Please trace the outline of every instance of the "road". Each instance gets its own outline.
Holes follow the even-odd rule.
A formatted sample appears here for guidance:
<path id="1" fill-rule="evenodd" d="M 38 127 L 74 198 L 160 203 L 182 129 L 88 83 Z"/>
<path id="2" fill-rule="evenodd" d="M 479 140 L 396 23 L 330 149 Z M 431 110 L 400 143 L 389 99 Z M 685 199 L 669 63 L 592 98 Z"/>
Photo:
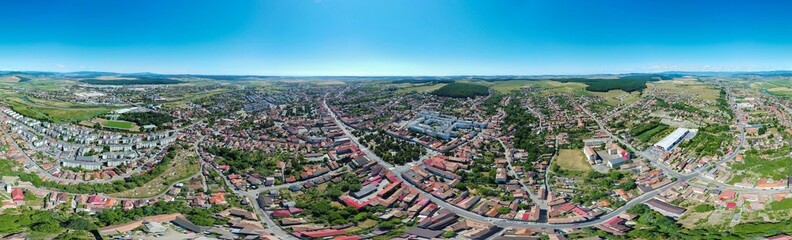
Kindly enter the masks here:
<path id="1" fill-rule="evenodd" d="M 274 222 L 266 212 L 262 209 L 257 200 L 257 193 L 252 191 L 242 191 L 234 187 L 228 179 L 220 170 L 210 166 L 210 168 L 221 176 L 225 183 L 232 191 L 236 195 L 245 197 L 252 205 L 256 213 L 259 217 L 262 222 L 268 227 L 269 232 L 275 236 L 280 239 L 285 239 L 294 240 L 299 239 L 292 235 L 281 228 L 278 224 Z"/>
<path id="2" fill-rule="evenodd" d="M 508 166 L 509 175 L 518 180 L 517 182 L 521 185 L 522 189 L 528 193 L 530 198 L 536 206 L 543 210 L 547 210 L 548 208 L 546 200 L 539 199 L 535 192 L 530 188 L 521 180 L 522 176 L 519 176 L 512 166 L 512 156 L 511 151 L 505 143 L 498 137 L 498 141 L 504 149 L 506 159 Z M 547 168 L 546 171 L 547 173 Z"/>

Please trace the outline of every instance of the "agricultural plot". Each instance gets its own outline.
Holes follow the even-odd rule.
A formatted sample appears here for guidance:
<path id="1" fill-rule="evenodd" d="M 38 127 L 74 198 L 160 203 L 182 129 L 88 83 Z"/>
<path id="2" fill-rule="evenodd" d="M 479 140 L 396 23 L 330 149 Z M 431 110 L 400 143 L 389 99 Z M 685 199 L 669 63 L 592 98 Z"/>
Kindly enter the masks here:
<path id="1" fill-rule="evenodd" d="M 717 100 L 719 96 L 720 90 L 716 88 L 713 85 L 698 81 L 698 80 L 690 78 L 682 78 L 684 79 L 679 79 L 655 82 L 653 83 L 658 91 L 665 91 L 682 94 L 692 97 L 698 98 L 702 100 L 713 101 Z"/>

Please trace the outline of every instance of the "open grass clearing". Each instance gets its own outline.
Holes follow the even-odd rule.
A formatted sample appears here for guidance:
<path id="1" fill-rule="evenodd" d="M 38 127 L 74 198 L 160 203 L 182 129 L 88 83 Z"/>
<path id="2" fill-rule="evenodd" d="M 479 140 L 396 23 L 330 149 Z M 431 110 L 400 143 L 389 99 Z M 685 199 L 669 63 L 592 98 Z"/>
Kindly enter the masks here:
<path id="1" fill-rule="evenodd" d="M 410 84 L 404 85 L 399 84 L 404 88 L 402 88 L 396 91 L 396 93 L 403 94 L 403 93 L 418 92 L 430 92 L 438 89 L 446 85 L 445 83 L 431 84 L 418 84 L 414 85 Z"/>
<path id="2" fill-rule="evenodd" d="M 718 99 L 720 95 L 720 90 L 711 84 L 702 82 L 695 79 L 689 78 L 681 78 L 683 79 L 678 79 L 661 81 L 653 83 L 658 91 L 666 91 L 676 93 L 685 94 L 691 97 L 699 98 L 703 100 L 714 101 Z"/>
<path id="3" fill-rule="evenodd" d="M 506 94 L 515 91 L 519 90 L 528 85 L 532 81 L 528 80 L 510 80 L 508 81 L 497 81 L 493 83 L 491 87 L 496 91 Z"/>
<path id="4" fill-rule="evenodd" d="M 605 103 L 611 106 L 617 106 L 625 104 L 629 104 L 638 101 L 641 97 L 641 92 L 636 91 L 628 93 L 622 90 L 611 90 L 607 92 L 588 92 L 594 96 L 598 96 L 603 98 Z"/>
<path id="5" fill-rule="evenodd" d="M 560 149 L 556 161 L 556 163 L 561 169 L 573 171 L 583 172 L 587 172 L 593 169 L 590 164 L 589 164 L 581 150 L 577 149 Z"/>

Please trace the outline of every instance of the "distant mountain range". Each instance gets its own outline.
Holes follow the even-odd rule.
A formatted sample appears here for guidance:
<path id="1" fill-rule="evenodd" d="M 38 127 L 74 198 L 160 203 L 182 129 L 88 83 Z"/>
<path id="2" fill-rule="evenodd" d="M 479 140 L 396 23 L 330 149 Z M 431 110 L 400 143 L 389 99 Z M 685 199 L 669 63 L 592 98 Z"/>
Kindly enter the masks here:
<path id="1" fill-rule="evenodd" d="M 518 79 L 531 79 L 576 78 L 597 78 L 641 76 L 653 75 L 663 79 L 671 77 L 688 76 L 717 77 L 752 76 L 777 77 L 782 76 L 792 76 L 792 71 L 758 71 L 754 72 L 748 71 L 729 72 L 719 71 L 707 72 L 709 71 L 672 71 L 656 73 L 599 74 L 569 75 L 464 75 L 438 76 L 275 76 L 253 75 L 217 75 L 195 74 L 162 74 L 146 72 L 134 73 L 123 73 L 92 71 L 66 72 L 24 71 L 0 71 L 0 76 L 17 75 L 25 75 L 33 77 L 58 77 L 79 79 L 86 78 L 93 78 L 107 76 L 133 78 L 200 78 L 229 81 L 248 80 L 273 80 L 296 79 L 336 79 L 359 80 L 382 80 L 405 81 L 426 81 L 449 80 L 464 78 L 468 79 L 491 80 Z"/>

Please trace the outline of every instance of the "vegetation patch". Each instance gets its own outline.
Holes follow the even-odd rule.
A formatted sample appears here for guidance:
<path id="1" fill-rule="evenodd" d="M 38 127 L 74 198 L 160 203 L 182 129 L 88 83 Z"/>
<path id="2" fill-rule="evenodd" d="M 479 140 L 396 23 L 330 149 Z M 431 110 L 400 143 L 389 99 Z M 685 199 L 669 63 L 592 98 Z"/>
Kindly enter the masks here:
<path id="1" fill-rule="evenodd" d="M 592 169 L 590 165 L 585 158 L 581 150 L 573 149 L 560 149 L 556 161 L 560 168 L 566 170 L 582 172 L 587 172 Z"/>
<path id="2" fill-rule="evenodd" d="M 787 146 L 775 149 L 765 150 L 750 149 L 746 151 L 743 162 L 737 162 L 731 165 L 734 172 L 740 172 L 740 174 L 736 174 L 730 181 L 732 183 L 739 182 L 746 177 L 752 177 L 778 179 L 783 179 L 792 176 L 792 158 L 788 154 L 792 148 L 792 147 Z"/>
<path id="3" fill-rule="evenodd" d="M 197 161 L 198 156 L 195 155 L 195 151 L 185 149 L 179 151 L 174 155 L 173 160 L 166 163 L 162 162 L 157 165 L 164 165 L 165 170 L 159 176 L 135 188 L 129 189 L 125 191 L 112 194 L 113 196 L 120 197 L 137 198 L 150 197 L 167 191 L 170 186 L 177 182 L 182 181 L 196 174 L 201 169 Z"/>
<path id="4" fill-rule="evenodd" d="M 167 114 L 158 112 L 129 112 L 120 115 L 119 119 L 125 121 L 137 123 L 139 126 L 148 125 L 155 125 L 161 127 L 165 123 L 172 122 L 175 118 Z"/>
<path id="5" fill-rule="evenodd" d="M 11 109 L 25 116 L 42 121 L 55 122 L 77 122 L 85 120 L 89 120 L 97 116 L 105 114 L 113 110 L 106 107 L 93 106 L 73 105 L 53 106 L 48 106 L 38 103 L 30 101 L 26 101 L 21 98 L 3 98 L 9 104 Z"/>
<path id="6" fill-rule="evenodd" d="M 621 90 L 626 92 L 641 91 L 647 88 L 647 82 L 652 82 L 661 80 L 672 79 L 668 76 L 655 74 L 646 74 L 642 75 L 633 75 L 620 77 L 617 79 L 603 79 L 581 78 L 572 78 L 552 79 L 553 81 L 564 82 L 562 83 L 572 82 L 583 83 L 587 85 L 586 90 L 594 92 L 607 92 L 613 90 Z"/>
<path id="7" fill-rule="evenodd" d="M 485 96 L 489 95 L 489 87 L 483 85 L 467 83 L 450 83 L 432 92 L 432 94 L 439 96 L 449 97 L 456 98 L 467 98 L 479 96 Z"/>

